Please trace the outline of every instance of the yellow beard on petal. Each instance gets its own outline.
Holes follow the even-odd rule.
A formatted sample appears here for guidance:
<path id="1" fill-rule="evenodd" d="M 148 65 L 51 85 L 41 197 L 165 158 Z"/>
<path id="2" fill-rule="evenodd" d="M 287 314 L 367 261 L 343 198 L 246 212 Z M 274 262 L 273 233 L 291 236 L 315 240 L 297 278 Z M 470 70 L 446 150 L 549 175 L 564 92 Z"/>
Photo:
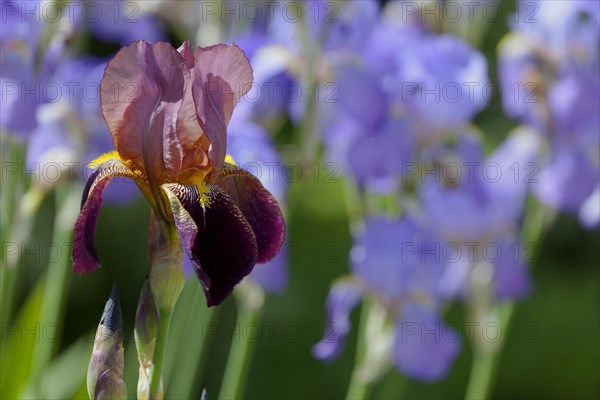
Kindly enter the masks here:
<path id="1" fill-rule="evenodd" d="M 183 171 L 182 172 L 179 179 L 179 183 L 185 185 L 192 185 L 196 187 L 198 191 L 199 195 L 199 203 L 205 207 L 210 207 L 210 198 L 208 195 L 209 190 L 206 182 L 209 171 L 206 169 L 202 169 L 190 168 Z"/>
<path id="2" fill-rule="evenodd" d="M 91 161 L 87 166 L 91 169 L 96 169 L 101 165 L 108 161 L 113 160 L 117 160 L 122 161 L 117 151 L 116 150 L 114 151 L 108 152 L 102 155 Z"/>
<path id="3" fill-rule="evenodd" d="M 225 158 L 225 163 L 228 163 L 232 165 L 236 165 L 236 163 L 233 157 L 229 154 L 227 154 Z"/>

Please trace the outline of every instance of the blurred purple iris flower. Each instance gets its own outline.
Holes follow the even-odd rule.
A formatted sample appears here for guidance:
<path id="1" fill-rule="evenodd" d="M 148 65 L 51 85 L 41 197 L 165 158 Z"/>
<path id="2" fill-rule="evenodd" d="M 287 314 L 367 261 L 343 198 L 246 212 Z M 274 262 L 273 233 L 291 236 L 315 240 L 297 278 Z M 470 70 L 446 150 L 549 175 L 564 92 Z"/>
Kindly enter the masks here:
<path id="1" fill-rule="evenodd" d="M 504 94 L 503 105 L 508 115 L 546 135 L 549 151 L 539 155 L 540 166 L 539 182 L 534 188 L 534 192 L 541 202 L 551 207 L 579 217 L 583 226 L 593 228 L 600 226 L 600 204 L 595 200 L 600 186 L 600 117 L 597 111 L 600 107 L 600 78 L 598 74 L 600 63 L 600 10 L 594 2 L 580 1 L 568 2 L 564 1 L 544 2 L 540 1 L 535 3 L 538 12 L 536 24 L 521 18 L 514 18 L 513 33 L 508 34 L 500 46 L 499 63 L 500 80 Z M 518 9 L 522 11 L 530 2 L 521 2 Z"/>
<path id="2" fill-rule="evenodd" d="M 444 279 L 445 290 L 451 294 L 469 295 L 471 275 L 474 267 L 482 262 L 492 266 L 493 272 L 491 279 L 494 295 L 499 298 L 519 298 L 527 293 L 530 285 L 530 279 L 526 266 L 526 246 L 517 238 L 528 191 L 537 178 L 530 176 L 537 166 L 534 162 L 539 147 L 539 137 L 534 132 L 524 129 L 513 133 L 489 157 L 484 158 L 480 142 L 472 136 L 460 135 L 454 144 L 430 148 L 424 158 L 428 172 L 420 174 L 419 196 L 422 202 L 422 218 L 447 241 L 441 254 L 451 263 Z"/>
<path id="3" fill-rule="evenodd" d="M 3 0 L 1 4 L 2 10 L 2 36 L 0 40 L 0 83 L 2 90 L 2 111 L 0 115 L 0 128 L 14 134 L 23 139 L 36 127 L 36 121 L 34 117 L 37 105 L 43 101 L 39 82 L 45 78 L 38 73 L 52 67 L 43 65 L 48 61 L 42 56 L 42 66 L 36 64 L 37 58 L 44 55 L 40 43 L 41 35 L 45 27 L 44 23 L 36 21 L 36 14 L 26 13 L 22 8 L 23 2 Z"/>
<path id="4" fill-rule="evenodd" d="M 44 84 L 51 96 L 39 106 L 35 119 L 38 125 L 29 136 L 26 163 L 29 171 L 42 171 L 50 163 L 61 166 L 69 180 L 85 180 L 90 173 L 85 167 L 97 154 L 109 151 L 113 146 L 101 112 L 99 91 L 101 78 L 107 61 L 90 56 L 74 58 L 65 55 L 57 65 L 54 74 Z M 138 196 L 138 190 L 133 182 L 123 179 L 115 179 L 115 185 L 107 189 L 105 196 L 108 202 L 118 203 L 128 201 Z M 45 177 L 42 172 L 40 180 L 54 177 Z"/>
<path id="5" fill-rule="evenodd" d="M 313 348 L 314 357 L 324 360 L 331 360 L 337 357 L 343 348 L 345 339 L 351 328 L 348 315 L 365 295 L 384 305 L 388 315 L 394 326 L 394 337 L 391 358 L 397 369 L 416 379 L 428 381 L 439 380 L 445 376 L 461 348 L 461 344 L 458 333 L 451 327 L 444 323 L 439 314 L 441 305 L 447 299 L 441 285 L 446 263 L 435 251 L 440 242 L 438 236 L 408 216 L 394 221 L 376 217 L 367 220 L 364 230 L 355 240 L 351 255 L 352 278 L 341 280 L 332 287 L 326 304 L 329 323 L 326 337 Z"/>
<path id="6" fill-rule="evenodd" d="M 151 43 L 161 40 L 165 38 L 164 28 L 160 19 L 155 15 L 142 8 L 143 4 L 138 2 L 121 0 L 107 1 L 94 1 L 84 0 L 79 3 L 81 11 L 76 13 L 80 18 L 79 22 L 87 28 L 94 35 L 103 40 L 124 45 L 128 44 L 133 41 L 141 39 Z M 86 12 L 82 12 L 85 6 Z"/>
<path id="7" fill-rule="evenodd" d="M 409 112 L 413 113 L 424 133 L 434 133 L 460 126 L 471 121 L 474 116 L 486 106 L 485 92 L 489 82 L 487 75 L 487 63 L 484 56 L 457 37 L 446 35 L 426 35 L 417 41 L 412 42 L 398 54 L 398 75 L 395 88 L 396 96 L 400 97 L 397 101 L 406 106 Z"/>

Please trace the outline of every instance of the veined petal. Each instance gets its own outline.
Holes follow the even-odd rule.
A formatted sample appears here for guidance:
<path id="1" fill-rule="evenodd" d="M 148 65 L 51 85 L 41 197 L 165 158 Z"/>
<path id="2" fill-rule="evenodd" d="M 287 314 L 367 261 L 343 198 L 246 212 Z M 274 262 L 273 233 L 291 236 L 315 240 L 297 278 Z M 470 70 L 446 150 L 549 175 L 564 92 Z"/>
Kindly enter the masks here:
<path id="1" fill-rule="evenodd" d="M 193 150 L 196 144 L 202 135 L 202 131 L 196 113 L 196 106 L 193 99 L 192 90 L 193 83 L 192 80 L 192 73 L 186 75 L 186 81 L 184 87 L 183 101 L 177 119 L 177 132 L 183 148 L 184 154 Z M 189 41 L 185 41 L 178 49 L 179 54 L 184 58 L 187 69 L 192 71 L 195 65 L 195 58 L 189 47 Z M 208 140 L 206 140 L 206 152 L 208 149 Z"/>
<path id="2" fill-rule="evenodd" d="M 285 235 L 285 223 L 276 199 L 268 192 L 257 178 L 243 169 L 233 165 L 225 163 L 216 183 L 233 199 L 254 231 L 258 250 L 258 257 L 257 262 L 262 263 L 269 261 L 277 255 L 283 243 Z"/>
<path id="3" fill-rule="evenodd" d="M 193 84 L 192 91 L 196 109 L 196 113 L 203 131 L 211 142 L 209 157 L 213 167 L 219 172 L 225 158 L 226 146 L 226 127 L 232 114 L 233 109 L 239 98 L 248 92 L 252 83 L 252 68 L 243 51 L 235 45 L 229 46 L 222 44 L 201 48 L 197 48 L 194 54 L 196 63 L 192 73 Z"/>
<path id="4" fill-rule="evenodd" d="M 82 197 L 81 211 L 75 224 L 74 231 L 73 258 L 74 263 L 73 267 L 74 271 L 81 273 L 86 273 L 94 270 L 99 267 L 100 263 L 95 244 L 95 233 L 99 212 L 102 202 L 102 193 L 112 177 L 118 176 L 127 177 L 136 180 L 140 180 L 123 162 L 114 151 L 103 156 L 89 165 L 97 167 L 87 181 Z"/>
<path id="5" fill-rule="evenodd" d="M 162 186 L 169 199 L 175 223 L 178 230 L 182 245 L 188 254 L 205 293 L 208 306 L 218 305 L 230 294 L 237 283 L 252 271 L 257 259 L 257 251 L 256 238 L 250 225 L 232 199 L 218 186 L 209 185 L 204 194 L 194 185 L 167 184 Z"/>
<path id="6" fill-rule="evenodd" d="M 182 56 L 168 43 L 161 42 L 150 45 L 144 41 L 138 41 L 120 50 L 107 66 L 102 80 L 100 89 L 103 114 L 117 150 L 123 159 L 134 162 L 139 168 L 143 168 L 151 181 L 164 180 L 165 174 L 173 179 L 178 176 L 181 166 L 181 145 L 176 134 L 176 126 L 177 114 L 181 106 L 184 90 L 185 75 L 189 73 Z"/>

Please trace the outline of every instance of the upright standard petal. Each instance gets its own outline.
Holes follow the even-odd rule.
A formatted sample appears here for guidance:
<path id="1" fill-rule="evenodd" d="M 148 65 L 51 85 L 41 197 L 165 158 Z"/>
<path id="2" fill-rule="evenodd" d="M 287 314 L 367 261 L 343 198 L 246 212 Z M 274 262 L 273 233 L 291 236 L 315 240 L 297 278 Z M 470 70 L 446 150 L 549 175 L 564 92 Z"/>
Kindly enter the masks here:
<path id="1" fill-rule="evenodd" d="M 210 141 L 211 147 L 208 155 L 213 167 L 219 171 L 224 161 L 226 150 L 226 128 L 234 108 L 239 98 L 247 93 L 252 83 L 252 68 L 243 51 L 235 45 L 229 46 L 222 44 L 203 48 L 197 48 L 194 54 L 196 63 L 192 73 L 193 85 L 192 90 L 197 116 L 203 131 Z"/>
<path id="2" fill-rule="evenodd" d="M 191 149 L 203 133 L 196 115 L 196 108 L 192 93 L 192 73 L 190 72 L 185 77 L 187 78 L 184 87 L 183 101 L 177 119 L 177 132 L 184 150 Z M 185 41 L 177 50 L 184 60 L 186 67 L 189 71 L 193 71 L 195 64 L 195 58 L 189 46 L 189 41 Z"/>
<path id="3" fill-rule="evenodd" d="M 267 191 L 256 177 L 239 167 L 225 163 L 219 177 L 216 182 L 235 202 L 254 231 L 258 250 L 258 257 L 257 262 L 262 263 L 269 261 L 277 255 L 283 243 L 285 235 L 285 223 L 276 199 Z"/>
<path id="4" fill-rule="evenodd" d="M 73 259 L 74 263 L 73 267 L 74 271 L 81 273 L 86 273 L 94 270 L 99 267 L 100 263 L 95 244 L 95 233 L 99 212 L 102 202 L 102 193 L 112 177 L 121 176 L 136 179 L 136 177 L 119 158 L 115 153 L 110 153 L 100 158 L 104 160 L 91 175 L 86 184 L 82 197 L 81 211 L 74 228 Z"/>
<path id="5" fill-rule="evenodd" d="M 232 199 L 218 186 L 209 185 L 203 194 L 195 185 L 166 184 L 163 188 L 169 199 L 172 209 L 174 220 L 183 246 L 191 260 L 195 271 L 203 286 L 208 306 L 218 305 L 230 294 L 237 283 L 252 271 L 257 259 L 257 250 L 256 239 L 252 228 Z"/>
<path id="6" fill-rule="evenodd" d="M 151 45 L 143 41 L 138 41 L 122 49 L 108 64 L 102 80 L 100 90 L 103 114 L 117 150 L 123 159 L 135 163 L 137 168 L 144 169 L 151 182 L 164 180 L 165 175 L 170 178 L 177 178 L 181 167 L 181 146 L 176 131 L 177 114 L 181 106 L 186 78 L 189 71 L 182 56 L 168 43 L 161 42 Z"/>

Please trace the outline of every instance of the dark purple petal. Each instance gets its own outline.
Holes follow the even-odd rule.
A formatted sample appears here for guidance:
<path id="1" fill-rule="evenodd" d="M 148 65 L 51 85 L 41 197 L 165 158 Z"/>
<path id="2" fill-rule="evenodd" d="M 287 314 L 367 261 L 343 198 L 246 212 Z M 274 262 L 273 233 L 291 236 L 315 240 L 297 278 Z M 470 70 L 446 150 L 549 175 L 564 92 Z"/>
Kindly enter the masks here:
<path id="1" fill-rule="evenodd" d="M 336 358 L 342 350 L 347 336 L 351 329 L 350 314 L 353 309 L 357 306 L 362 297 L 360 289 L 356 283 L 351 281 L 341 281 L 333 285 L 327 299 L 326 303 L 328 318 L 328 322 L 326 326 L 323 339 L 313 347 L 312 353 L 315 358 L 326 361 L 330 361 Z"/>
<path id="2" fill-rule="evenodd" d="M 133 178 L 131 171 L 117 158 L 112 158 L 107 160 L 96 169 L 87 181 L 82 197 L 81 211 L 75 224 L 74 231 L 73 258 L 74 263 L 73 270 L 80 273 L 85 273 L 90 272 L 99 267 L 100 263 L 95 244 L 95 233 L 99 212 L 102 202 L 102 193 L 112 177 L 121 176 Z"/>
<path id="3" fill-rule="evenodd" d="M 258 250 L 258 257 L 257 262 L 262 263 L 269 261 L 279 252 L 285 236 L 285 224 L 276 199 L 267 191 L 256 177 L 244 170 L 230 164 L 225 164 L 216 183 L 233 199 L 254 231 Z"/>
<path id="4" fill-rule="evenodd" d="M 201 194 L 197 187 L 190 185 L 167 184 L 163 186 L 171 204 L 174 220 L 179 233 L 181 242 L 192 262 L 195 271 L 202 284 L 207 300 L 208 306 L 218 305 L 230 294 L 237 283 L 252 271 L 257 259 L 256 239 L 250 225 L 232 199 L 220 187 L 209 185 L 206 193 Z"/>

